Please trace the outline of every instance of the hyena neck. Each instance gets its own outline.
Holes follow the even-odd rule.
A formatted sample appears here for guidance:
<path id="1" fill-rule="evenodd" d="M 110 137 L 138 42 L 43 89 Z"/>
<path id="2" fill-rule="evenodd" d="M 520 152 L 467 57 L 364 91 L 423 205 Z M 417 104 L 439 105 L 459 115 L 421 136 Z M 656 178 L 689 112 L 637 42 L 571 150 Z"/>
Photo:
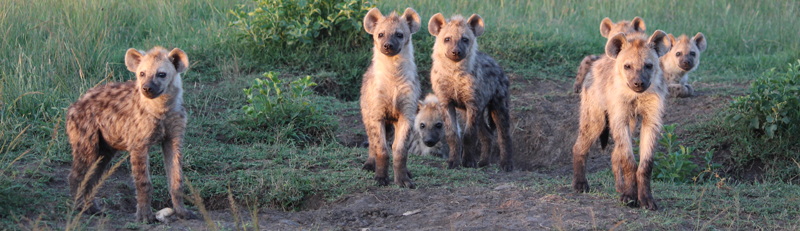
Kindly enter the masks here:
<path id="1" fill-rule="evenodd" d="M 183 92 L 182 87 L 182 83 L 181 79 L 180 74 L 176 74 L 172 82 L 167 90 L 163 94 L 156 98 L 150 99 L 140 94 L 138 98 L 140 102 L 139 103 L 144 106 L 143 110 L 157 117 L 161 117 L 165 114 L 170 111 L 180 111 L 183 103 L 182 94 Z"/>
<path id="2" fill-rule="evenodd" d="M 406 46 L 404 46 L 401 52 L 393 56 L 387 56 L 380 52 L 380 49 L 376 46 L 373 50 L 374 53 L 372 62 L 376 71 L 379 73 L 384 73 L 388 76 L 415 79 L 416 71 L 416 67 L 414 57 L 413 46 L 410 41 Z"/>

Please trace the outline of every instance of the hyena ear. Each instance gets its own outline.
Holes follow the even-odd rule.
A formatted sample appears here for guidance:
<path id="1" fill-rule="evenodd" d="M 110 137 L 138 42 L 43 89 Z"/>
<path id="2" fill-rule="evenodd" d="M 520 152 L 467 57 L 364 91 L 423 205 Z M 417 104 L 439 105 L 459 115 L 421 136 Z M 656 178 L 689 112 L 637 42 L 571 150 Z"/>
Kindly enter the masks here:
<path id="1" fill-rule="evenodd" d="M 668 37 L 671 43 L 674 44 L 676 43 L 676 41 L 675 37 L 671 34 L 667 34 Z"/>
<path id="2" fill-rule="evenodd" d="M 419 16 L 415 10 L 409 7 L 408 9 L 407 7 L 402 17 L 406 20 L 409 25 L 411 35 L 417 32 L 418 32 L 421 26 L 421 21 Z"/>
<path id="3" fill-rule="evenodd" d="M 614 59 L 618 56 L 621 51 L 622 47 L 627 43 L 627 40 L 624 33 L 617 33 L 612 37 L 608 39 L 605 49 L 606 55 L 611 58 Z"/>
<path id="4" fill-rule="evenodd" d="M 442 28 L 446 23 L 446 21 L 444 17 L 441 13 L 437 13 L 430 18 L 428 26 L 429 33 L 434 36 L 438 36 L 439 33 Z"/>
<path id="5" fill-rule="evenodd" d="M 650 37 L 648 40 L 648 44 L 655 50 L 658 56 L 659 57 L 660 57 L 666 54 L 671 49 L 672 45 L 671 40 L 667 37 L 666 33 L 660 30 L 656 30 Z"/>
<path id="6" fill-rule="evenodd" d="M 364 19 L 363 23 L 365 31 L 369 34 L 373 34 L 378 21 L 383 18 L 383 16 L 380 11 L 380 10 L 376 8 L 372 8 L 367 14 Z"/>
<path id="7" fill-rule="evenodd" d="M 419 112 L 423 106 L 423 102 L 422 100 L 418 100 L 417 114 L 418 112 L 419 114 Z"/>
<path id="8" fill-rule="evenodd" d="M 186 71 L 188 69 L 189 63 L 188 58 L 185 52 L 178 48 L 174 48 L 168 55 L 169 58 L 171 62 L 175 67 L 175 68 L 178 73 L 182 73 Z"/>
<path id="9" fill-rule="evenodd" d="M 138 49 L 131 48 L 127 50 L 125 57 L 125 63 L 127 67 L 128 70 L 132 72 L 136 72 L 139 65 L 143 56 L 144 55 L 137 50 Z"/>
<path id="10" fill-rule="evenodd" d="M 610 18 L 607 17 L 603 19 L 600 25 L 600 28 L 601 36 L 608 38 L 612 35 L 609 35 L 610 31 L 614 24 L 610 19 Z"/>
<path id="11" fill-rule="evenodd" d="M 643 19 L 637 16 L 631 22 L 631 26 L 635 31 L 640 32 L 645 32 L 646 27 L 644 22 Z"/>
<path id="12" fill-rule="evenodd" d="M 477 14 L 473 14 L 468 20 L 468 23 L 473 31 L 473 32 L 476 38 L 480 36 L 484 33 L 485 29 L 484 22 L 481 16 Z"/>
<path id="13" fill-rule="evenodd" d="M 694 36 L 693 40 L 701 53 L 702 52 L 707 48 L 707 42 L 703 34 L 699 32 Z"/>

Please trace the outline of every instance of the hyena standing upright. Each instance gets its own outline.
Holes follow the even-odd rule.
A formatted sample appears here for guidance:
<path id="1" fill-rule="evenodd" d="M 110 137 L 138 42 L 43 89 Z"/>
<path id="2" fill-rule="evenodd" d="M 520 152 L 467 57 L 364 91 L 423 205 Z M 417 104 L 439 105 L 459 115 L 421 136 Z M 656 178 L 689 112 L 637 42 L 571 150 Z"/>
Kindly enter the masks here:
<path id="1" fill-rule="evenodd" d="M 502 69 L 490 56 L 478 50 L 477 38 L 483 34 L 485 29 L 483 19 L 475 13 L 467 20 L 460 16 L 455 16 L 447 21 L 441 13 L 437 13 L 430 19 L 428 28 L 430 33 L 437 37 L 433 48 L 431 78 L 433 90 L 440 102 L 440 109 L 445 122 L 446 136 L 450 150 L 450 154 L 447 161 L 449 168 L 456 168 L 461 164 L 466 167 L 484 166 L 488 165 L 492 142 L 491 132 L 484 118 L 484 113 L 487 108 L 497 130 L 497 140 L 500 152 L 500 168 L 507 172 L 513 170 L 511 141 L 510 137 L 509 94 L 509 81 Z M 477 129 L 481 144 L 481 158 L 480 163 L 476 163 L 473 150 L 465 150 L 462 163 L 461 153 L 464 143 L 475 143 Z M 463 109 L 466 115 L 466 123 L 463 140 L 458 136 L 456 128 L 456 108 Z"/>
<path id="2" fill-rule="evenodd" d="M 373 57 L 371 64 L 363 77 L 360 100 L 360 104 L 362 111 L 362 117 L 369 140 L 369 156 L 362 169 L 375 171 L 375 180 L 381 185 L 389 184 L 388 171 L 388 163 L 389 159 L 386 135 L 386 129 L 387 125 L 393 125 L 395 137 L 392 146 L 394 180 L 397 185 L 414 188 L 406 163 L 408 147 L 406 143 L 417 109 L 417 100 L 420 95 L 420 86 L 415 65 L 411 35 L 420 29 L 420 19 L 417 13 L 411 8 L 407 8 L 402 16 L 398 16 L 394 12 L 385 18 L 377 8 L 372 8 L 364 18 L 364 27 L 367 33 L 371 34 L 374 40 Z"/>
<path id="3" fill-rule="evenodd" d="M 677 39 L 671 34 L 667 34 L 674 47 L 664 56 L 660 58 L 664 74 L 664 77 L 668 85 L 669 93 L 672 97 L 689 97 L 694 94 L 694 90 L 692 86 L 688 84 L 688 73 L 694 71 L 700 63 L 700 54 L 707 48 L 707 43 L 703 34 L 699 32 L 691 39 L 684 35 L 679 36 Z"/>
<path id="4" fill-rule="evenodd" d="M 572 184 L 574 189 L 579 192 L 589 192 L 585 166 L 586 155 L 592 143 L 600 136 L 602 144 L 607 139 L 609 130 L 615 141 L 615 146 L 612 156 L 612 170 L 615 177 L 616 191 L 621 194 L 620 200 L 631 205 L 641 204 L 648 209 L 656 210 L 657 206 L 651 194 L 650 181 L 653 164 L 652 155 L 657 135 L 661 128 L 661 121 L 664 105 L 664 98 L 667 93 L 666 85 L 663 79 L 659 58 L 670 50 L 671 44 L 663 31 L 657 30 L 649 38 L 642 34 L 629 34 L 619 33 L 610 38 L 605 47 L 606 55 L 595 62 L 587 76 L 581 96 L 579 135 L 573 149 L 573 166 L 574 174 Z M 642 116 L 642 124 L 640 134 L 640 161 L 638 169 L 633 154 L 631 124 L 637 115 Z"/>
<path id="5" fill-rule="evenodd" d="M 80 210 L 86 207 L 86 212 L 92 214 L 101 213 L 90 194 L 117 151 L 129 151 L 133 177 L 136 185 L 136 221 L 141 222 L 155 222 L 155 217 L 151 209 L 152 189 L 149 172 L 149 147 L 158 144 L 162 145 L 171 198 L 175 214 L 180 218 L 195 218 L 193 214 L 184 207 L 183 200 L 181 163 L 183 158 L 181 149 L 186 123 L 186 114 L 183 106 L 181 74 L 187 70 L 189 64 L 187 56 L 182 50 L 176 48 L 169 52 L 162 47 L 156 47 L 145 53 L 132 48 L 127 51 L 125 61 L 126 67 L 137 75 L 137 80 L 124 83 L 114 83 L 90 89 L 68 108 L 66 129 L 72 149 L 73 163 L 69 178 L 70 192 L 75 198 L 76 208 Z M 87 175 L 94 164 L 98 164 L 91 175 Z"/>
<path id="6" fill-rule="evenodd" d="M 635 33 L 646 33 L 646 27 L 644 21 L 640 17 L 636 17 L 629 22 L 624 20 L 615 24 L 607 17 L 601 21 L 600 28 L 601 36 L 607 38 L 618 33 L 624 33 L 628 34 Z M 581 91 L 583 82 L 586 75 L 590 70 L 592 63 L 601 57 L 603 55 L 588 55 L 581 62 L 577 73 L 573 87 L 575 93 L 580 93 Z"/>

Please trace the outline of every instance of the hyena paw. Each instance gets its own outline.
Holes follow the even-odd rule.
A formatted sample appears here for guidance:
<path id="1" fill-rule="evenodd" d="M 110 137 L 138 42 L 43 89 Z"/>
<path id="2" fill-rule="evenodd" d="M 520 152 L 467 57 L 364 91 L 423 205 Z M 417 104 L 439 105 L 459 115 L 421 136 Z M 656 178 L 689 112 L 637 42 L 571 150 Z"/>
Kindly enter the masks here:
<path id="1" fill-rule="evenodd" d="M 577 181 L 573 182 L 573 189 L 578 193 L 586 193 L 590 191 L 590 188 L 588 182 L 585 180 L 581 180 L 583 181 Z"/>
<path id="2" fill-rule="evenodd" d="M 395 182 L 399 187 L 406 187 L 414 190 L 415 186 L 411 180 L 410 176 L 410 173 L 405 173 L 407 174 L 400 174 L 400 177 L 396 177 Z"/>
<path id="3" fill-rule="evenodd" d="M 76 208 L 78 212 L 79 211 L 83 211 L 84 214 L 88 215 L 101 216 L 105 216 L 106 214 L 99 208 L 95 202 L 93 202 L 86 208 L 79 208 L 81 207 Z"/>
<path id="4" fill-rule="evenodd" d="M 573 92 L 576 93 L 581 93 L 582 89 L 582 83 L 576 82 L 573 85 Z"/>
<path id="5" fill-rule="evenodd" d="M 371 171 L 369 172 L 374 172 L 375 170 L 375 163 L 373 162 L 369 162 L 369 161 L 367 162 L 363 165 L 362 170 Z"/>
<path id="6" fill-rule="evenodd" d="M 687 84 L 683 86 L 687 89 L 686 90 L 684 97 L 689 97 L 693 95 L 694 94 L 694 90 L 692 86 Z"/>
<path id="7" fill-rule="evenodd" d="M 634 193 L 624 192 L 620 197 L 620 202 L 621 202 L 627 206 L 630 207 L 639 207 L 639 202 L 637 196 L 635 192 Z"/>
<path id="8" fill-rule="evenodd" d="M 655 201 L 652 197 L 653 196 L 644 196 L 638 199 L 641 206 L 649 210 L 658 210 L 658 207 Z"/>
<path id="9" fill-rule="evenodd" d="M 178 219 L 189 220 L 199 219 L 199 217 L 192 212 L 183 208 L 185 209 L 180 210 L 176 210 L 175 215 Z"/>
<path id="10" fill-rule="evenodd" d="M 136 216 L 136 222 L 143 223 L 152 224 L 156 222 L 156 218 L 152 211 L 151 211 L 148 209 L 144 210 L 146 211 L 137 211 Z"/>
<path id="11" fill-rule="evenodd" d="M 456 160 L 448 160 L 446 161 L 447 165 L 447 168 L 450 169 L 458 169 L 460 164 L 460 161 Z"/>
<path id="12" fill-rule="evenodd" d="M 473 159 L 465 159 L 461 161 L 463 162 L 462 163 L 463 167 L 470 168 L 474 168 L 478 166 L 477 163 L 477 161 Z"/>
<path id="13" fill-rule="evenodd" d="M 374 178 L 380 186 L 385 186 L 389 184 L 389 178 L 385 176 L 381 177 L 376 175 Z"/>
<path id="14" fill-rule="evenodd" d="M 513 163 L 512 161 L 501 161 L 499 166 L 501 170 L 502 170 L 506 172 L 512 172 L 514 168 Z"/>

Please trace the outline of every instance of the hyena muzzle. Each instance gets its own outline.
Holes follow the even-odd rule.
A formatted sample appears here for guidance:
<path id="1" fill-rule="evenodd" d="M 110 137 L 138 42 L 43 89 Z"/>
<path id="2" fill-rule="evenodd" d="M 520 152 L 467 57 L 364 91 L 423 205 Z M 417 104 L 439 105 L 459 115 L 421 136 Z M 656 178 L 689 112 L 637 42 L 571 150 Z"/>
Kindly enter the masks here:
<path id="1" fill-rule="evenodd" d="M 500 168 L 505 171 L 513 171 L 510 131 L 509 100 L 510 94 L 508 90 L 509 82 L 501 67 L 488 55 L 478 50 L 477 37 L 481 36 L 485 30 L 483 18 L 474 13 L 468 20 L 458 15 L 447 21 L 441 13 L 437 13 L 430 19 L 428 27 L 430 33 L 436 37 L 432 53 L 433 65 L 431 72 L 431 80 L 433 90 L 440 102 L 440 110 L 444 119 L 445 132 L 450 151 L 447 162 L 449 168 L 455 168 L 461 165 L 468 167 L 485 166 L 489 164 L 489 156 L 492 149 L 492 136 L 483 113 L 487 111 L 497 130 L 497 140 L 500 152 Z M 456 108 L 463 110 L 466 116 L 463 140 L 458 134 L 456 127 Z M 480 162 L 476 161 L 474 150 L 469 149 L 462 152 L 465 143 L 470 144 L 475 143 L 476 135 L 480 138 L 481 146 Z"/>
<path id="2" fill-rule="evenodd" d="M 72 150 L 73 161 L 69 181 L 70 191 L 75 199 L 76 209 L 92 214 L 102 213 L 90 194 L 118 151 L 129 151 L 133 177 L 136 185 L 136 221 L 141 222 L 155 222 L 155 217 L 151 209 L 152 193 L 152 186 L 149 173 L 149 147 L 159 144 L 162 146 L 170 193 L 175 213 L 180 218 L 197 218 L 183 205 L 182 172 L 181 168 L 182 156 L 182 144 L 186 123 L 186 113 L 182 103 L 182 90 L 180 74 L 186 71 L 189 65 L 187 55 L 181 50 L 176 48 L 171 51 L 156 47 L 145 53 L 132 48 L 127 51 L 124 61 L 129 71 L 134 72 L 137 78 L 135 82 L 113 83 L 93 88 L 89 90 L 67 109 L 67 133 Z"/>
<path id="3" fill-rule="evenodd" d="M 707 47 L 707 41 L 703 34 L 698 32 L 694 37 L 689 38 L 683 34 L 676 39 L 672 34 L 667 34 L 673 45 L 672 49 L 665 55 L 660 58 L 664 74 L 664 78 L 668 86 L 670 96 L 675 97 L 691 97 L 694 93 L 694 88 L 688 83 L 689 79 L 688 74 L 696 69 L 700 62 L 700 55 Z"/>
<path id="4" fill-rule="evenodd" d="M 618 33 L 624 33 L 628 34 L 637 33 L 646 33 L 646 26 L 644 22 L 639 16 L 630 21 L 621 20 L 615 24 L 607 17 L 601 21 L 600 28 L 601 36 L 607 38 Z M 599 59 L 603 55 L 588 55 L 581 61 L 573 86 L 574 93 L 580 93 L 582 88 L 583 82 L 586 75 L 590 70 L 592 63 Z"/>
<path id="5" fill-rule="evenodd" d="M 364 18 L 364 27 L 367 33 L 371 34 L 374 42 L 372 62 L 363 77 L 360 100 L 362 115 L 369 143 L 369 156 L 362 169 L 375 171 L 375 180 L 381 185 L 389 184 L 388 171 L 388 161 L 387 126 L 393 126 L 395 136 L 392 145 L 394 180 L 397 185 L 411 188 L 415 187 L 411 180 L 411 173 L 407 170 L 408 138 L 417 109 L 417 101 L 420 95 L 420 86 L 414 61 L 413 46 L 411 40 L 411 35 L 420 29 L 420 19 L 417 13 L 411 8 L 407 8 L 402 16 L 392 13 L 385 18 L 377 8 L 372 8 Z"/>
<path id="6" fill-rule="evenodd" d="M 573 189 L 579 192 L 589 192 L 585 166 L 586 156 L 592 143 L 599 138 L 607 140 L 609 130 L 615 142 L 615 146 L 612 155 L 612 168 L 617 192 L 621 193 L 620 200 L 632 206 L 641 205 L 648 209 L 656 210 L 657 206 L 651 192 L 650 182 L 653 164 L 653 151 L 657 136 L 660 130 L 666 92 L 666 85 L 663 79 L 659 58 L 670 50 L 671 44 L 663 31 L 657 30 L 649 38 L 643 34 L 629 34 L 619 33 L 611 37 L 606 44 L 606 55 L 595 62 L 586 78 L 581 96 L 579 135 L 573 149 Z M 640 134 L 640 160 L 638 168 L 633 155 L 632 136 L 632 126 L 637 116 L 641 116 L 642 122 Z"/>

